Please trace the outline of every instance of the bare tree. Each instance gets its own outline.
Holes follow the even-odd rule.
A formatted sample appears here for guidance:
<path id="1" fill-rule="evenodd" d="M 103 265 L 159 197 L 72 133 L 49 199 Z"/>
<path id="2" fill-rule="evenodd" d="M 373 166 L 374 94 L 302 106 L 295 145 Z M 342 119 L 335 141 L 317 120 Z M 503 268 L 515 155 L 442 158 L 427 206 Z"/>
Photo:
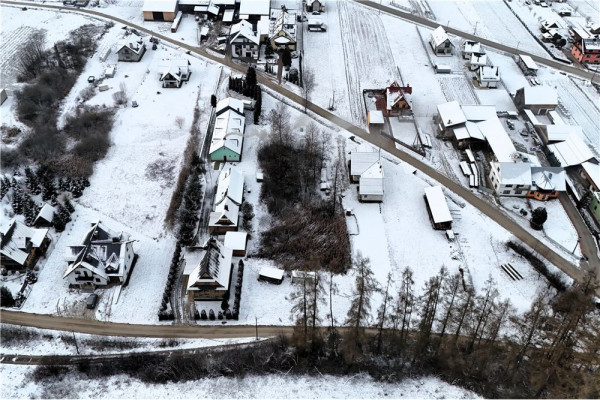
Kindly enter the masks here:
<path id="1" fill-rule="evenodd" d="M 121 82 L 120 86 L 120 90 L 116 92 L 113 94 L 113 98 L 115 102 L 116 105 L 122 105 L 126 104 L 128 99 L 126 91 L 126 86 L 124 82 Z"/>
<path id="2" fill-rule="evenodd" d="M 381 353 L 381 349 L 382 345 L 384 328 L 387 324 L 389 317 L 389 303 L 393 300 L 390 291 L 390 285 L 393 284 L 393 279 L 390 271 L 387 276 L 386 285 L 386 289 L 385 287 L 383 302 L 378 311 L 378 326 L 377 349 L 377 354 Z"/>
<path id="3" fill-rule="evenodd" d="M 403 347 L 406 341 L 411 324 L 412 314 L 415 300 L 414 289 L 413 271 L 408 266 L 402 271 L 401 283 L 396 301 L 392 318 L 394 329 L 397 330 L 400 326 L 400 345 Z"/>
<path id="4" fill-rule="evenodd" d="M 21 48 L 17 54 L 17 69 L 20 80 L 25 81 L 35 78 L 39 74 L 48 58 L 48 54 L 45 48 L 46 40 L 46 35 L 44 30 L 37 30 L 30 35 L 26 43 Z"/>
<path id="5" fill-rule="evenodd" d="M 471 336 L 471 340 L 468 346 L 470 352 L 473 348 L 475 341 L 483 335 L 484 329 L 489 317 L 493 310 L 494 306 L 494 302 L 499 293 L 497 289 L 495 280 L 490 276 L 485 283 L 485 291 L 483 296 L 477 296 L 475 301 L 476 319 L 476 324 Z"/>
<path id="6" fill-rule="evenodd" d="M 180 129 L 182 129 L 184 124 L 185 120 L 183 117 L 179 116 L 177 116 L 174 121 L 176 126 Z"/>
<path id="7" fill-rule="evenodd" d="M 271 126 L 273 137 L 277 139 L 279 145 L 289 144 L 292 138 L 291 136 L 290 119 L 290 114 L 286 107 L 280 102 L 277 107 L 269 112 L 269 121 Z"/>
<path id="8" fill-rule="evenodd" d="M 302 83 L 303 83 L 302 90 L 303 95 L 304 99 L 304 112 L 306 113 L 310 95 L 311 95 L 316 85 L 315 78 L 313 71 L 309 68 L 305 68 L 303 72 Z"/>

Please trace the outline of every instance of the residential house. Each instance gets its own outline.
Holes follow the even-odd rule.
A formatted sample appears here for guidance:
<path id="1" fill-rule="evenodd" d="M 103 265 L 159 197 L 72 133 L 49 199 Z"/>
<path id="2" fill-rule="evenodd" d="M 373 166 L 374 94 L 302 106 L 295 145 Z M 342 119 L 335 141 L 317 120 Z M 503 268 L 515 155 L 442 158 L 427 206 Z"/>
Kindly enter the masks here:
<path id="1" fill-rule="evenodd" d="M 224 234 L 230 231 L 237 231 L 239 219 L 239 206 L 228 198 L 214 207 L 214 211 L 211 212 L 209 216 L 209 221 L 208 228 L 210 234 Z"/>
<path id="2" fill-rule="evenodd" d="M 142 7 L 143 17 L 145 21 L 174 21 L 178 10 L 178 0 L 145 0 Z"/>
<path id="3" fill-rule="evenodd" d="M 551 30 L 552 29 L 556 29 L 560 28 L 557 21 L 555 20 L 549 20 L 547 19 L 540 22 L 540 30 L 543 32 L 547 32 Z"/>
<path id="4" fill-rule="evenodd" d="M 488 65 L 487 64 L 487 56 L 486 54 L 478 53 L 472 53 L 469 59 L 469 68 L 471 71 L 475 71 L 479 69 L 480 67 Z"/>
<path id="5" fill-rule="evenodd" d="M 218 116 L 228 110 L 232 110 L 238 113 L 238 114 L 243 115 L 244 111 L 244 100 L 237 99 L 230 97 L 220 100 L 217 104 L 215 110 L 215 114 Z"/>
<path id="6" fill-rule="evenodd" d="M 190 65 L 191 65 L 189 61 L 184 59 L 175 59 L 177 60 L 172 60 L 167 64 L 160 67 L 159 79 L 162 83 L 162 88 L 180 88 L 184 82 L 189 81 L 191 74 Z"/>
<path id="7" fill-rule="evenodd" d="M 13 219 L 8 223 L 0 228 L 0 267 L 10 270 L 22 271 L 33 268 L 40 257 L 45 254 L 51 240 L 48 234 L 48 229 L 38 229 L 29 227 Z"/>
<path id="8" fill-rule="evenodd" d="M 443 27 L 440 26 L 432 32 L 431 37 L 429 42 L 436 56 L 450 56 L 453 54 L 453 50 L 454 46 L 450 40 L 446 32 Z"/>
<path id="9" fill-rule="evenodd" d="M 234 58 L 245 58 L 257 60 L 259 56 L 260 47 L 260 43 L 258 35 L 253 30 L 252 24 L 244 20 L 243 20 L 238 23 L 233 25 L 230 32 L 230 46 L 231 56 Z"/>
<path id="10" fill-rule="evenodd" d="M 247 232 L 237 232 L 229 231 L 225 233 L 224 242 L 225 247 L 232 249 L 234 256 L 244 257 L 246 254 L 248 240 L 248 236 Z"/>
<path id="11" fill-rule="evenodd" d="M 480 67 L 477 74 L 477 80 L 480 87 L 485 88 L 497 88 L 499 84 L 500 80 L 499 67 L 495 66 L 489 66 L 485 65 Z"/>
<path id="12" fill-rule="evenodd" d="M 292 51 L 296 51 L 296 17 L 295 13 L 290 13 L 284 6 L 279 10 L 273 10 L 271 13 L 271 19 L 269 31 L 269 39 L 271 42 L 272 48 L 276 51 L 286 48 Z"/>
<path id="13" fill-rule="evenodd" d="M 412 106 L 412 88 L 409 84 L 405 87 L 400 86 L 395 80 L 385 91 L 386 99 L 386 110 L 387 116 L 397 116 L 410 113 Z"/>
<path id="14" fill-rule="evenodd" d="M 483 53 L 481 44 L 478 42 L 472 41 L 468 41 L 468 40 L 463 43 L 463 48 L 462 46 L 461 52 L 463 59 L 467 60 L 471 59 L 471 57 L 474 53 L 479 54 L 485 54 Z"/>
<path id="15" fill-rule="evenodd" d="M 495 192 L 500 196 L 508 196 L 525 197 L 530 189 L 532 180 L 531 171 L 531 166 L 529 163 L 521 162 L 493 162 L 489 164 L 491 169 L 489 177 Z"/>
<path id="16" fill-rule="evenodd" d="M 184 283 L 189 301 L 222 301 L 229 293 L 233 268 L 232 261 L 233 252 L 216 239 L 211 238 L 201 248 L 187 248 L 184 257 Z"/>
<path id="17" fill-rule="evenodd" d="M 450 230 L 452 227 L 452 223 L 453 219 L 445 199 L 441 186 L 433 186 L 425 189 L 424 197 L 429 217 L 434 229 L 439 230 Z"/>
<path id="18" fill-rule="evenodd" d="M 309 12 L 324 12 L 325 10 L 324 1 L 322 0 L 306 0 L 306 11 Z"/>
<path id="19" fill-rule="evenodd" d="M 379 202 L 383 201 L 384 190 L 383 183 L 384 175 L 379 152 L 365 151 L 353 151 L 350 155 L 350 178 L 351 182 L 359 184 L 358 188 L 359 200 L 367 202 Z"/>
<path id="20" fill-rule="evenodd" d="M 525 87 L 517 90 L 514 99 L 515 104 L 520 111 L 527 109 L 536 115 L 543 115 L 557 107 L 558 101 L 556 90 L 552 88 L 544 86 L 538 86 L 534 87 Z"/>
<path id="21" fill-rule="evenodd" d="M 526 55 L 519 55 L 517 62 L 518 65 L 521 69 L 524 74 L 528 76 L 533 76 L 537 75 L 538 67 L 537 65 L 530 56 Z"/>
<path id="22" fill-rule="evenodd" d="M 438 112 L 435 118 L 435 121 L 437 125 L 438 132 L 443 135 L 448 135 L 452 134 L 453 128 L 463 126 L 467 121 L 460 105 L 457 101 L 453 101 L 444 103 L 437 106 Z"/>
<path id="23" fill-rule="evenodd" d="M 34 221 L 34 227 L 49 227 L 53 225 L 54 216 L 57 212 L 55 208 L 49 204 L 45 203 L 39 212 Z"/>
<path id="24" fill-rule="evenodd" d="M 146 50 L 146 47 L 141 40 L 137 41 L 124 41 L 119 44 L 117 48 L 118 61 L 137 62 L 141 60 Z"/>
<path id="25" fill-rule="evenodd" d="M 600 38 L 586 38 L 574 42 L 571 53 L 575 59 L 581 63 L 598 64 L 600 63 Z"/>
<path id="26" fill-rule="evenodd" d="M 134 240 L 129 239 L 129 235 L 122 233 L 116 234 L 103 225 L 98 221 L 91 226 L 82 239 L 81 244 L 68 247 L 65 256 L 68 266 L 63 276 L 68 282 L 70 286 L 87 287 L 93 287 L 106 286 L 110 284 L 122 284 L 126 282 L 135 262 L 136 256 L 133 247 Z"/>
<path id="27" fill-rule="evenodd" d="M 237 162 L 241 160 L 245 127 L 245 117 L 242 110 L 241 114 L 238 109 L 227 108 L 226 112 L 220 109 L 220 113 L 216 117 L 213 129 L 213 133 L 209 150 L 209 156 L 212 161 Z"/>
<path id="28" fill-rule="evenodd" d="M 544 201 L 558 197 L 560 192 L 566 191 L 566 172 L 564 168 L 554 167 L 539 167 L 531 166 L 531 178 L 532 180 L 530 189 L 527 194 L 527 198 L 533 198 L 537 200 Z"/>
<path id="29" fill-rule="evenodd" d="M 239 206 L 243 203 L 244 183 L 244 174 L 235 168 L 228 168 L 221 172 L 219 176 L 217 186 L 214 203 L 215 205 L 219 205 L 227 199 L 231 200 L 235 204 Z"/>

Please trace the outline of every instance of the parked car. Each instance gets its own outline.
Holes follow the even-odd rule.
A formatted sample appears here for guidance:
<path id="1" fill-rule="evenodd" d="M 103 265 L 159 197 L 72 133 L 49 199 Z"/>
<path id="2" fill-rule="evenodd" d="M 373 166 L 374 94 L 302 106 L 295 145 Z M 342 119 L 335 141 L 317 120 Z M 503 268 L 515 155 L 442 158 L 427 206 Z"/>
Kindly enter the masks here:
<path id="1" fill-rule="evenodd" d="M 96 307 L 99 296 L 97 294 L 93 293 L 88 297 L 87 302 L 87 308 L 89 309 L 93 309 Z"/>

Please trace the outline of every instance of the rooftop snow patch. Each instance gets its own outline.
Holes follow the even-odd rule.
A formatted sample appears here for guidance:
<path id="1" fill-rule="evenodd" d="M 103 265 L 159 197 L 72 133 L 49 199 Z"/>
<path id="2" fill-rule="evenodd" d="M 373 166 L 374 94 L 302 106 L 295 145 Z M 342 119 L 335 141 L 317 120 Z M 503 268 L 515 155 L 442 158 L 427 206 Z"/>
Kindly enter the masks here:
<path id="1" fill-rule="evenodd" d="M 529 163 L 519 162 L 500 162 L 499 165 L 500 171 L 500 175 L 501 183 L 505 185 L 530 185 L 532 180 L 531 177 L 531 171 L 532 167 Z"/>
<path id="2" fill-rule="evenodd" d="M 145 0 L 141 11 L 152 12 L 174 12 L 177 6 L 177 0 Z"/>
<path id="3" fill-rule="evenodd" d="M 441 186 L 434 186 L 432 187 L 425 188 L 425 196 L 429 205 L 434 223 L 439 223 L 448 222 L 452 221 L 452 217 L 448 208 L 445 197 L 442 190 Z"/>
<path id="4" fill-rule="evenodd" d="M 457 101 L 453 101 L 444 103 L 437 106 L 438 112 L 445 127 L 449 127 L 460 124 L 465 123 L 467 120 L 460 105 Z"/>
<path id="5" fill-rule="evenodd" d="M 495 117 L 488 120 L 477 123 L 479 128 L 488 142 L 496 158 L 500 162 L 512 162 L 513 155 L 516 153 L 516 149 L 508 134 L 497 117 Z"/>
<path id="6" fill-rule="evenodd" d="M 534 87 L 524 87 L 524 101 L 526 105 L 549 105 L 547 104 L 557 105 L 558 103 L 557 93 L 555 89 L 545 86 L 538 86 Z"/>
<path id="7" fill-rule="evenodd" d="M 592 152 L 579 136 L 571 135 L 564 141 L 559 143 L 548 145 L 549 150 L 553 152 L 563 167 L 578 165 L 595 157 Z"/>
<path id="8" fill-rule="evenodd" d="M 270 0 L 240 0 L 240 7 L 239 12 L 240 16 L 261 15 L 265 15 L 266 16 L 270 15 Z"/>

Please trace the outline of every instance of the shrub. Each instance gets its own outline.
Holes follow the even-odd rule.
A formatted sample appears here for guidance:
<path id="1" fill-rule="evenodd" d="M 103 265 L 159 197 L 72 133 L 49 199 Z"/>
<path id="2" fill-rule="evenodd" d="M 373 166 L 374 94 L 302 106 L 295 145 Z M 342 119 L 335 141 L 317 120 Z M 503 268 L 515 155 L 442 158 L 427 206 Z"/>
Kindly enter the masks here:
<path id="1" fill-rule="evenodd" d="M 2 286 L 0 289 L 0 305 L 4 307 L 12 307 L 15 305 L 15 301 L 11 292 L 6 286 Z"/>
<path id="2" fill-rule="evenodd" d="M 212 308 L 211 310 L 210 308 L 209 313 L 209 319 L 211 320 L 215 320 L 215 314 Z"/>

